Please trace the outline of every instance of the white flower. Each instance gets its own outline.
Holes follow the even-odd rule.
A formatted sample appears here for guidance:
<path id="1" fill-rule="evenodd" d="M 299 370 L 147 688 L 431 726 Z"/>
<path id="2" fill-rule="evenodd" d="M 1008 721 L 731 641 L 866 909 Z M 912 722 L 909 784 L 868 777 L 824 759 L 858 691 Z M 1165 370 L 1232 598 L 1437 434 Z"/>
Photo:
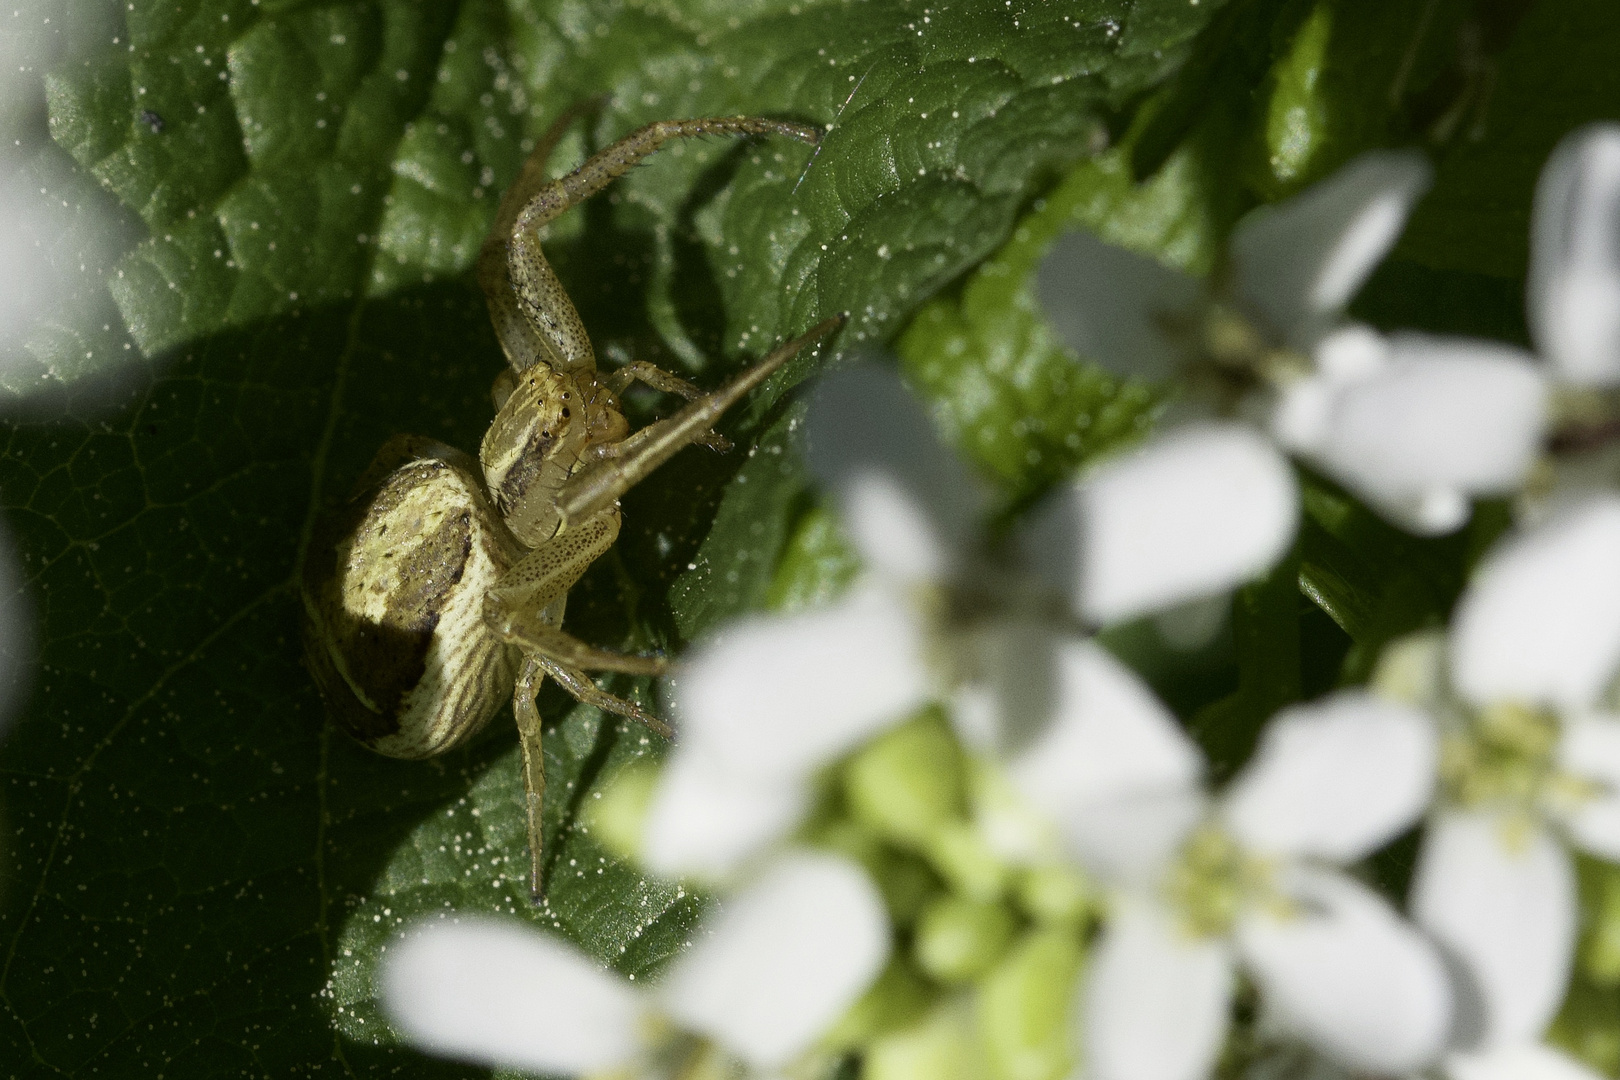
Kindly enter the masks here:
<path id="1" fill-rule="evenodd" d="M 1509 494 L 1523 482 L 1535 460 L 1547 411 L 1547 393 L 1541 376 L 1521 350 L 1492 342 L 1405 333 L 1384 337 L 1363 326 L 1353 324 L 1323 339 L 1315 349 L 1316 374 L 1282 387 L 1270 425 L 1279 443 L 1338 479 L 1386 517 L 1416 533 L 1443 533 L 1467 521 L 1471 496 Z"/>
<path id="2" fill-rule="evenodd" d="M 1533 520 L 1574 491 L 1613 488 L 1620 475 L 1620 447 L 1613 438 L 1614 390 L 1620 383 L 1620 124 L 1592 124 L 1567 136 L 1552 153 L 1538 181 L 1533 212 L 1526 300 L 1530 334 L 1560 392 L 1555 399 L 1561 419 L 1550 481 L 1521 502 L 1521 514 Z"/>
<path id="3" fill-rule="evenodd" d="M 1287 201 L 1257 208 L 1239 223 L 1228 242 L 1238 301 L 1259 315 L 1262 322 L 1291 347 L 1306 351 L 1339 323 L 1344 309 L 1398 238 L 1413 207 L 1430 185 L 1433 171 L 1418 152 L 1377 150 L 1362 154 L 1328 178 Z"/>
<path id="4" fill-rule="evenodd" d="M 669 684 L 679 728 L 676 744 L 665 762 L 649 809 L 640 854 L 648 868 L 667 875 L 722 879 L 793 830 L 807 811 L 814 771 L 886 727 L 907 717 L 929 699 L 931 689 L 925 657 L 924 628 L 902 591 L 876 575 L 860 583 L 830 607 L 782 616 L 752 616 L 732 624 L 687 655 Z"/>
<path id="5" fill-rule="evenodd" d="M 1562 509 L 1542 525 L 1502 544 L 1485 559 L 1459 604 L 1447 644 L 1431 634 L 1389 649 L 1376 679 L 1380 689 L 1429 706 L 1444 740 L 1442 805 L 1426 831 L 1410 897 L 1413 915 L 1452 956 L 1466 984 L 1456 1041 L 1460 1050 L 1483 1054 L 1536 1044 L 1566 993 L 1578 912 L 1569 844 L 1609 860 L 1620 859 L 1620 721 L 1605 693 L 1620 663 L 1620 498 L 1611 494 Z"/>
<path id="6" fill-rule="evenodd" d="M 1429 184 L 1429 168 L 1417 153 L 1380 151 L 1362 155 L 1333 176 L 1287 202 L 1257 209 L 1237 225 L 1229 244 L 1229 271 L 1207 290 L 1177 271 L 1077 232 L 1060 240 L 1041 268 L 1039 290 L 1056 329 L 1077 351 L 1122 373 L 1162 378 L 1181 372 L 1237 392 L 1258 378 L 1265 386 L 1239 406 L 1246 412 L 1265 411 L 1270 432 L 1280 445 L 1334 477 L 1396 523 L 1421 534 L 1450 531 L 1466 520 L 1471 496 L 1510 493 L 1522 483 L 1539 447 L 1547 408 L 1544 381 L 1528 354 L 1496 343 L 1416 335 L 1385 337 L 1362 325 L 1341 326 L 1344 308 L 1399 234 L 1411 207 Z"/>
<path id="7" fill-rule="evenodd" d="M 1484 1054 L 1453 1054 L 1446 1059 L 1444 1070 L 1451 1080 L 1604 1080 L 1601 1076 L 1563 1053 L 1547 1046 L 1536 1044 L 1524 1044 L 1506 1047 Z"/>
<path id="8" fill-rule="evenodd" d="M 680 731 L 650 804 L 641 856 L 650 869 L 673 876 L 725 877 L 790 832 L 804 816 L 815 770 L 924 705 L 934 694 L 927 613 L 920 606 L 932 584 L 955 573 L 977 525 L 984 498 L 977 480 L 935 438 L 926 414 L 891 372 L 861 367 L 824 379 L 814 393 L 806 426 L 812 463 L 823 476 L 835 476 L 843 522 L 868 568 L 848 593 L 827 607 L 784 615 L 755 615 L 730 624 L 685 657 L 668 685 Z"/>
<path id="9" fill-rule="evenodd" d="M 1613 386 L 1620 383 L 1620 124 L 1593 124 L 1568 135 L 1552 153 L 1539 178 L 1534 202 L 1527 296 L 1527 319 L 1537 348 L 1562 381 L 1575 386 Z"/>
<path id="10" fill-rule="evenodd" d="M 1331 866 L 1358 861 L 1418 819 L 1431 795 L 1436 744 L 1432 726 L 1419 711 L 1355 692 L 1284 710 L 1268 727 L 1253 761 L 1219 798 L 1211 800 L 1201 786 L 1202 758 L 1171 716 L 1125 667 L 1092 642 L 1070 642 L 1061 647 L 1058 717 L 1045 736 L 1008 764 L 1014 781 L 1027 798 L 1058 821 L 1075 856 L 1113 889 L 1113 903 L 1078 1005 L 1092 1080 L 1196 1080 L 1209 1074 L 1226 1028 L 1236 965 L 1241 964 L 1258 984 L 1271 1021 L 1347 1067 L 1383 1075 L 1423 1067 L 1442 1050 L 1450 1026 L 1450 1000 L 1444 967 L 1434 950 L 1377 895 Z"/>
<path id="11" fill-rule="evenodd" d="M 1090 469 L 1079 483 L 1063 489 L 1026 524 L 1024 550 L 1031 565 L 1068 594 L 1075 611 L 1089 624 L 1103 625 L 1213 596 L 1264 572 L 1289 548 L 1297 525 L 1298 489 L 1292 470 L 1262 437 L 1240 424 L 1200 423 L 1183 427 Z"/>
<path id="12" fill-rule="evenodd" d="M 649 868 L 671 875 L 724 876 L 789 832 L 805 814 L 815 771 L 931 700 L 958 700 L 958 728 L 976 745 L 1004 743 L 1007 728 L 1037 726 L 1044 715 L 1042 669 L 1051 635 L 1216 594 L 1265 569 L 1291 542 L 1297 496 L 1290 468 L 1259 437 L 1237 425 L 1207 425 L 1105 463 L 1057 498 L 1026 546 L 1037 566 L 1025 569 L 992 560 L 976 544 L 987 499 L 976 477 L 936 437 L 926 414 L 891 370 L 867 365 L 825 378 L 813 393 L 805 426 L 810 465 L 832 495 L 866 569 L 846 596 L 821 610 L 741 619 L 692 651 L 670 682 L 680 734 L 654 794 L 641 854 Z M 1005 631 L 1029 644 L 996 653 Z"/>
<path id="13" fill-rule="evenodd" d="M 800 852 L 782 857 L 744 891 L 723 901 L 693 944 L 652 987 L 638 987 L 601 968 L 572 947 L 518 922 L 481 916 L 419 921 L 384 955 L 378 977 L 379 995 L 391 1022 L 408 1043 L 432 1053 L 487 1065 L 572 1075 L 630 1069 L 677 1044 L 670 1027 L 701 1036 L 757 1074 L 769 1074 L 796 1059 L 863 993 L 886 961 L 891 941 L 883 901 L 862 871 L 842 858 Z"/>

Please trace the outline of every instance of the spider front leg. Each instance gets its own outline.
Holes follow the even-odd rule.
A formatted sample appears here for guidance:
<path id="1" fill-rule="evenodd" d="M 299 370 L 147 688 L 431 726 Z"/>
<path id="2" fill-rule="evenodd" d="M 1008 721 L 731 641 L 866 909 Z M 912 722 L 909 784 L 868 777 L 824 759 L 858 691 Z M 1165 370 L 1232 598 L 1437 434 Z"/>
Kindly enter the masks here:
<path id="1" fill-rule="evenodd" d="M 597 153 L 567 176 L 535 188 L 547 155 L 570 117 L 565 116 L 545 137 L 526 163 L 522 179 L 507 192 L 481 257 L 480 276 L 496 330 L 511 365 L 518 370 L 543 362 L 560 372 L 594 369 L 595 360 L 589 338 L 578 314 L 541 250 L 539 229 L 566 210 L 594 194 L 672 139 L 711 135 L 781 135 L 812 144 L 820 139 L 820 130 L 804 124 L 754 117 L 723 117 L 657 122 L 646 126 Z M 504 252 L 505 274 L 495 262 Z"/>
<path id="2" fill-rule="evenodd" d="M 664 720 L 634 703 L 602 689 L 582 670 L 568 666 L 551 658 L 540 657 L 539 661 L 547 674 L 580 703 L 638 722 L 656 734 L 668 739 L 675 738 L 674 729 Z"/>
<path id="3" fill-rule="evenodd" d="M 566 532 L 572 521 L 588 519 L 615 505 L 620 497 L 680 450 L 700 440 L 729 409 L 802 350 L 842 327 L 848 318 L 842 314 L 824 320 L 800 336 L 784 343 L 722 388 L 692 401 L 674 417 L 650 424 L 604 450 L 594 451 L 592 462 L 572 475 L 558 494 L 558 510 Z"/>
<path id="4" fill-rule="evenodd" d="M 701 400 L 706 393 L 689 382 L 646 361 L 633 361 L 622 366 L 602 380 L 610 391 L 620 395 L 634 382 L 638 381 L 657 390 L 679 396 L 689 402 Z M 696 441 L 723 454 L 733 448 L 730 440 L 710 430 Z M 610 451 L 616 449 L 616 444 L 599 450 L 599 457 L 613 456 Z"/>

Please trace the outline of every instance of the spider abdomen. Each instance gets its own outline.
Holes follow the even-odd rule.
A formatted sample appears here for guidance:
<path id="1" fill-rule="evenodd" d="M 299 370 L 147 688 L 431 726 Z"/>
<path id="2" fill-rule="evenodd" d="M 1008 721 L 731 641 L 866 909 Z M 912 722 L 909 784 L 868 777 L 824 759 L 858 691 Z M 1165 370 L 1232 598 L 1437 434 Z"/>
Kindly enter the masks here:
<path id="1" fill-rule="evenodd" d="M 512 649 L 489 632 L 482 617 L 484 594 L 514 560 L 517 550 L 486 500 L 473 462 L 461 453 L 425 440 L 406 438 L 385 446 L 361 488 L 311 549 L 304 573 L 305 650 L 332 717 L 353 737 L 380 753 L 399 758 L 425 758 L 445 751 L 476 733 L 509 698 L 517 670 Z"/>

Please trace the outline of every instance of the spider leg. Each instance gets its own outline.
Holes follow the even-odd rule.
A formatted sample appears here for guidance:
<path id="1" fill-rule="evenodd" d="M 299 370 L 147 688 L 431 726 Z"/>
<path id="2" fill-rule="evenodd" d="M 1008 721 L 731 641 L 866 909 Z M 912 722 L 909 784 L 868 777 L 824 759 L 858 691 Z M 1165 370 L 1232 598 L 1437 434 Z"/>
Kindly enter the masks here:
<path id="1" fill-rule="evenodd" d="M 555 346 L 546 340 L 519 306 L 508 269 L 507 242 L 514 222 L 524 206 L 539 190 L 547 185 L 546 166 L 552 152 L 567 130 L 580 116 L 600 102 L 599 98 L 571 105 L 547 130 L 523 164 L 518 177 L 504 193 L 494 222 L 481 248 L 477 271 L 479 283 L 485 295 L 495 331 L 512 370 L 521 372 L 537 363 L 551 363 L 555 358 Z"/>
<path id="2" fill-rule="evenodd" d="M 594 562 L 612 546 L 619 532 L 620 520 L 617 507 L 608 507 L 543 541 L 506 570 L 488 591 L 485 603 L 485 619 L 508 640 L 518 640 L 503 633 L 501 622 L 506 615 L 527 612 L 540 619 L 549 606 L 566 597 L 568 591 Z M 560 620 L 547 618 L 553 625 Z"/>
<path id="3" fill-rule="evenodd" d="M 705 392 L 691 383 L 646 361 L 633 361 L 623 365 L 604 377 L 603 381 L 612 392 L 619 395 L 634 382 L 638 381 L 663 392 L 675 394 L 689 401 L 701 400 Z"/>
<path id="4" fill-rule="evenodd" d="M 627 655 L 589 645 L 560 629 L 561 602 L 588 567 L 612 545 L 619 531 L 618 509 L 611 507 L 544 541 L 507 570 L 484 595 L 484 621 L 501 640 L 519 646 L 527 654 L 543 657 L 575 669 L 618 671 L 633 674 L 656 675 L 666 670 L 668 661 L 664 657 Z"/>
<path id="5" fill-rule="evenodd" d="M 657 390 L 679 396 L 688 401 L 700 401 L 705 392 L 689 382 L 646 361 L 633 361 L 618 368 L 603 380 L 608 389 L 615 394 L 621 394 L 634 382 L 641 382 Z M 722 453 L 729 451 L 732 447 L 731 441 L 710 430 L 695 441 Z M 617 448 L 622 442 L 595 448 L 598 460 L 618 456 Z"/>
<path id="6" fill-rule="evenodd" d="M 822 321 L 805 333 L 780 346 L 722 388 L 689 404 L 674 417 L 650 424 L 618 443 L 611 457 L 591 463 L 571 476 L 558 493 L 558 505 L 565 532 L 570 522 L 590 518 L 616 505 L 618 498 L 681 449 L 699 440 L 726 411 L 803 349 L 842 327 L 847 316 L 839 315 Z"/>
<path id="7" fill-rule="evenodd" d="M 531 177 L 543 174 L 543 165 L 526 171 L 508 195 L 514 202 L 523 197 L 522 209 L 511 219 L 506 218 L 506 200 L 481 256 L 480 276 L 497 330 L 512 366 L 519 371 L 541 361 L 560 371 L 593 370 L 595 361 L 590 341 L 577 312 L 545 258 L 540 246 L 539 229 L 575 204 L 591 196 L 672 139 L 708 135 L 778 134 L 815 144 L 820 138 L 819 129 L 793 122 L 748 117 L 720 117 L 651 123 L 593 155 L 569 175 L 534 188 Z M 505 255 L 505 278 L 493 267 L 497 250 Z"/>
<path id="8" fill-rule="evenodd" d="M 546 673 L 542 662 L 534 656 L 526 656 L 515 686 L 513 709 L 520 738 L 527 827 L 530 851 L 529 885 L 531 901 L 537 904 L 541 902 L 543 867 L 543 832 L 542 809 L 546 783 L 543 754 L 541 720 L 535 700 L 538 688 Z"/>
<path id="9" fill-rule="evenodd" d="M 673 738 L 675 733 L 668 723 L 640 706 L 600 688 L 582 671 L 541 656 L 539 662 L 547 674 L 581 703 L 636 721 L 662 737 Z"/>
<path id="10" fill-rule="evenodd" d="M 519 612 L 510 614 L 499 623 L 492 623 L 497 633 L 505 640 L 519 646 L 526 651 L 573 669 L 608 671 L 637 675 L 659 675 L 668 671 L 669 661 L 664 657 L 627 654 L 592 646 L 554 626 L 546 624 L 537 617 Z"/>

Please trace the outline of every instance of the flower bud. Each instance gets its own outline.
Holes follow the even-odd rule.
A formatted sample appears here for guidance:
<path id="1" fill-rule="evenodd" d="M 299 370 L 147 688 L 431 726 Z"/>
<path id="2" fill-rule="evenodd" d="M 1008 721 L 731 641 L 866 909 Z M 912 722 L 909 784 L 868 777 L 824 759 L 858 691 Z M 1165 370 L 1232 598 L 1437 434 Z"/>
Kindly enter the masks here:
<path id="1" fill-rule="evenodd" d="M 1091 907 L 1092 891 L 1088 882 L 1077 869 L 1061 864 L 1048 864 L 1031 868 L 1020 876 L 1015 885 L 1016 898 L 1021 909 L 1038 923 L 1063 924 L 1072 925 L 1084 919 Z"/>
<path id="2" fill-rule="evenodd" d="M 949 823 L 961 820 L 965 812 L 964 782 L 960 750 L 938 714 L 929 713 L 893 730 L 871 743 L 850 762 L 845 775 L 845 793 L 854 816 L 881 836 L 907 848 L 922 849 L 934 833 Z"/>
<path id="3" fill-rule="evenodd" d="M 1003 904 L 968 900 L 953 896 L 943 896 L 928 906 L 918 922 L 914 946 L 918 963 L 929 975 L 946 984 L 970 981 L 989 969 L 1001 956 L 1013 936 L 1015 923 L 1012 913 Z"/>
<path id="4" fill-rule="evenodd" d="M 1058 1080 L 1069 1075 L 1076 1055 L 1071 1033 L 1074 1000 L 1083 959 L 1079 939 L 1071 930 L 1054 928 L 1033 930 L 1015 945 L 998 967 L 980 984 L 979 1017 L 982 1040 L 991 1075 L 998 1080 Z"/>

